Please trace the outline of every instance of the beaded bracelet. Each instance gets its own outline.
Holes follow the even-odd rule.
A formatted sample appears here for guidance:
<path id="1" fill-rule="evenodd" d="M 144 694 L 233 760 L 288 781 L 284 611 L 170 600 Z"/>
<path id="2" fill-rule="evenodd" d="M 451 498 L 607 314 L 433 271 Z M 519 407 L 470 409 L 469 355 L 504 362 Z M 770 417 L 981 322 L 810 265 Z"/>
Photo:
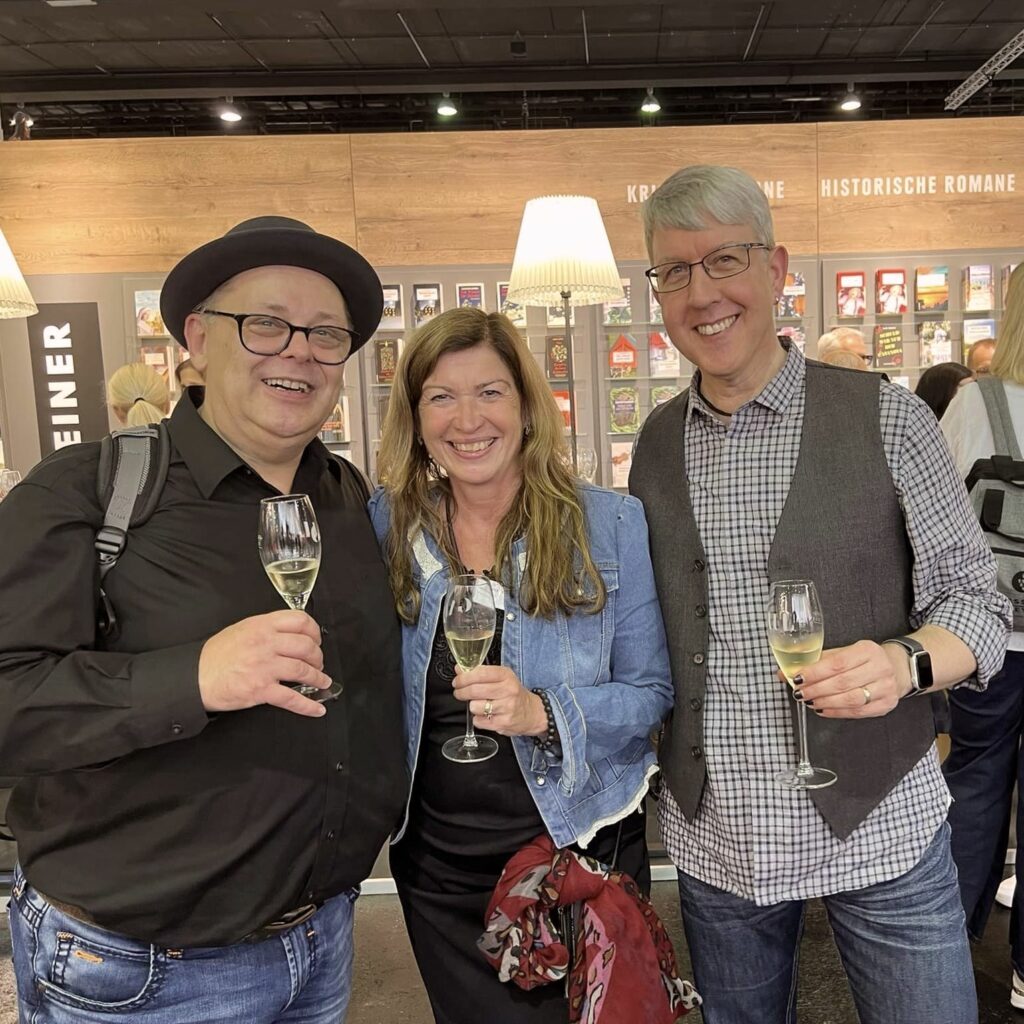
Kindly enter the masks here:
<path id="1" fill-rule="evenodd" d="M 545 734 L 533 737 L 536 745 L 543 750 L 548 751 L 552 750 L 558 742 L 558 734 L 549 696 L 544 688 L 534 688 L 530 691 L 540 698 L 544 707 L 547 721 L 547 728 Z"/>

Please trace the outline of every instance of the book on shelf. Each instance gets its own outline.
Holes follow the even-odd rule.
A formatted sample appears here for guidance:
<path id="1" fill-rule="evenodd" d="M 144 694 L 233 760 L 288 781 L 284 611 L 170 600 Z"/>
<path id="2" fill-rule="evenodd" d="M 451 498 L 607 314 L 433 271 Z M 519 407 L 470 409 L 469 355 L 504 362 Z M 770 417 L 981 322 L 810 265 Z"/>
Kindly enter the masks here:
<path id="1" fill-rule="evenodd" d="M 631 468 L 633 446 L 632 442 L 612 441 L 610 445 L 611 463 L 611 487 L 622 488 L 628 487 L 628 481 Z"/>
<path id="2" fill-rule="evenodd" d="M 384 336 L 377 336 L 373 339 L 375 376 L 377 384 L 391 384 L 394 380 L 399 353 L 400 339 Z"/>
<path id="3" fill-rule="evenodd" d="M 841 317 L 863 317 L 866 313 L 865 288 L 865 272 L 859 271 L 841 271 L 836 274 L 836 305 L 837 315 Z"/>
<path id="4" fill-rule="evenodd" d="M 484 288 L 483 284 L 456 284 L 457 304 L 460 308 L 465 307 L 483 309 L 484 295 Z"/>
<path id="5" fill-rule="evenodd" d="M 996 320 L 987 318 L 972 318 L 963 320 L 963 344 L 965 355 L 971 346 L 979 341 L 986 340 L 994 340 L 996 335 Z"/>
<path id="6" fill-rule="evenodd" d="M 630 295 L 631 288 L 629 279 L 623 278 L 619 280 L 624 292 L 624 298 L 611 301 L 603 304 L 603 325 L 616 326 L 631 324 L 633 319 L 632 315 Z"/>
<path id="7" fill-rule="evenodd" d="M 1001 275 L 1001 289 L 1002 305 L 1005 307 L 1010 278 L 1016 268 L 1019 264 L 1013 263 L 1002 266 Z"/>
<path id="8" fill-rule="evenodd" d="M 323 424 L 319 433 L 320 439 L 324 444 L 343 443 L 350 441 L 349 431 L 348 396 L 341 395 L 330 416 Z"/>
<path id="9" fill-rule="evenodd" d="M 568 357 L 569 353 L 565 335 L 547 335 L 545 348 L 546 356 L 546 372 L 549 380 L 569 380 L 569 374 Z"/>
<path id="10" fill-rule="evenodd" d="M 660 325 L 664 323 L 662 309 L 657 297 L 652 289 L 648 286 L 649 310 L 649 323 L 653 325 Z"/>
<path id="11" fill-rule="evenodd" d="M 895 326 L 879 326 L 874 327 L 873 349 L 874 365 L 880 368 L 895 368 L 902 367 L 904 363 L 903 331 L 901 327 Z"/>
<path id="12" fill-rule="evenodd" d="M 638 430 L 640 423 L 640 409 L 639 392 L 637 386 L 616 386 L 609 389 L 610 431 L 614 433 L 632 434 Z"/>
<path id="13" fill-rule="evenodd" d="M 156 337 L 170 337 L 163 320 L 159 308 L 160 289 L 135 291 L 134 296 L 136 335 L 141 338 Z"/>
<path id="14" fill-rule="evenodd" d="M 942 320 L 923 321 L 917 325 L 918 340 L 920 345 L 919 362 L 920 367 L 927 367 L 952 360 L 952 333 L 950 321 Z"/>
<path id="15" fill-rule="evenodd" d="M 509 300 L 508 296 L 509 282 L 498 282 L 497 287 L 497 303 L 499 312 L 507 316 L 515 327 L 527 327 L 527 317 L 525 305 Z"/>
<path id="16" fill-rule="evenodd" d="M 786 276 L 785 284 L 776 309 L 776 315 L 781 318 L 801 318 L 805 315 L 806 305 L 806 285 L 803 273 L 798 271 L 789 271 Z"/>
<path id="17" fill-rule="evenodd" d="M 915 272 L 915 310 L 919 312 L 940 312 L 947 311 L 949 307 L 948 266 L 918 266 Z"/>
<path id="18" fill-rule="evenodd" d="M 876 271 L 875 280 L 875 312 L 882 315 L 892 315 L 905 313 L 907 309 L 906 273 L 904 269 L 880 269 Z"/>
<path id="19" fill-rule="evenodd" d="M 991 264 L 973 264 L 965 267 L 962 273 L 962 295 L 964 311 L 988 311 L 995 308 L 993 278 L 993 269 Z"/>
<path id="20" fill-rule="evenodd" d="M 637 369 L 638 365 L 637 350 L 629 335 L 619 334 L 616 339 L 614 335 L 607 335 L 608 339 L 611 343 L 608 350 L 608 362 L 609 378 L 632 378 L 637 376 Z"/>
<path id="21" fill-rule="evenodd" d="M 415 324 L 419 326 L 434 318 L 443 310 L 443 294 L 441 284 L 413 284 L 413 299 L 414 303 L 413 310 Z"/>
<path id="22" fill-rule="evenodd" d="M 404 330 L 404 312 L 402 296 L 402 284 L 382 285 L 384 303 L 382 317 L 378 330 Z"/>
<path id="23" fill-rule="evenodd" d="M 777 327 L 776 333 L 778 337 L 786 338 L 802 352 L 805 352 L 806 338 L 806 332 L 803 324 L 785 324 Z"/>
<path id="24" fill-rule="evenodd" d="M 571 429 L 571 411 L 570 394 L 568 390 L 557 389 L 553 389 L 552 392 L 560 412 L 561 412 L 566 429 Z"/>
<path id="25" fill-rule="evenodd" d="M 681 390 L 679 386 L 675 384 L 659 385 L 651 387 L 651 396 L 652 408 L 669 401 L 680 394 Z"/>
<path id="26" fill-rule="evenodd" d="M 680 353 L 668 339 L 663 332 L 651 331 L 648 337 L 648 353 L 651 378 L 677 378 L 680 374 Z"/>

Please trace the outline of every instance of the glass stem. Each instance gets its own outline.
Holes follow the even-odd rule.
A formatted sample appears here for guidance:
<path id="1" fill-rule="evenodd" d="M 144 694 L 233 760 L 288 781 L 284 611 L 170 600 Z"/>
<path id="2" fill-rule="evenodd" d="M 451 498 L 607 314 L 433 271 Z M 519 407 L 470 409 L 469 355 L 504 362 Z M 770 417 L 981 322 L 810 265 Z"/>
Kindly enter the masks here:
<path id="1" fill-rule="evenodd" d="M 801 777 L 813 774 L 813 768 L 809 760 L 807 740 L 806 719 L 807 710 L 804 701 L 798 701 L 798 727 L 799 749 L 799 759 L 796 774 Z"/>
<path id="2" fill-rule="evenodd" d="M 475 732 L 469 704 L 467 702 L 466 719 L 466 732 L 463 743 L 464 748 L 478 748 L 478 742 L 475 736 Z"/>

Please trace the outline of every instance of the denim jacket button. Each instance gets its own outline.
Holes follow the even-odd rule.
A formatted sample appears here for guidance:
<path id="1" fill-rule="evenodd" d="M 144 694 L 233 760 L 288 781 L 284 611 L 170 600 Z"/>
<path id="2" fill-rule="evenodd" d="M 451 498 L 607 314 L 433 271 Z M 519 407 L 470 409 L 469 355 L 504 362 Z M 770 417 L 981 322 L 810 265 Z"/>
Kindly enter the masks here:
<path id="1" fill-rule="evenodd" d="M 515 621 L 515 613 L 510 611 L 505 616 L 506 620 L 511 621 Z"/>
<path id="2" fill-rule="evenodd" d="M 538 775 L 535 777 L 535 781 L 538 786 L 544 786 L 546 782 L 546 778 L 542 775 Z"/>

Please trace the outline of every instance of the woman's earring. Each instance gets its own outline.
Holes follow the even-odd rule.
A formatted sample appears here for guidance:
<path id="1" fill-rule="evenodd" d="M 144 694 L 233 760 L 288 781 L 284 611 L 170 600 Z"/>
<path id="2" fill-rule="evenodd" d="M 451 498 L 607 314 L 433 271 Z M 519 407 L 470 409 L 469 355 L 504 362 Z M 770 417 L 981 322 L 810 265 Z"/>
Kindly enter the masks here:
<path id="1" fill-rule="evenodd" d="M 524 426 L 523 433 L 524 438 L 528 438 L 532 431 L 532 426 L 528 423 Z"/>

